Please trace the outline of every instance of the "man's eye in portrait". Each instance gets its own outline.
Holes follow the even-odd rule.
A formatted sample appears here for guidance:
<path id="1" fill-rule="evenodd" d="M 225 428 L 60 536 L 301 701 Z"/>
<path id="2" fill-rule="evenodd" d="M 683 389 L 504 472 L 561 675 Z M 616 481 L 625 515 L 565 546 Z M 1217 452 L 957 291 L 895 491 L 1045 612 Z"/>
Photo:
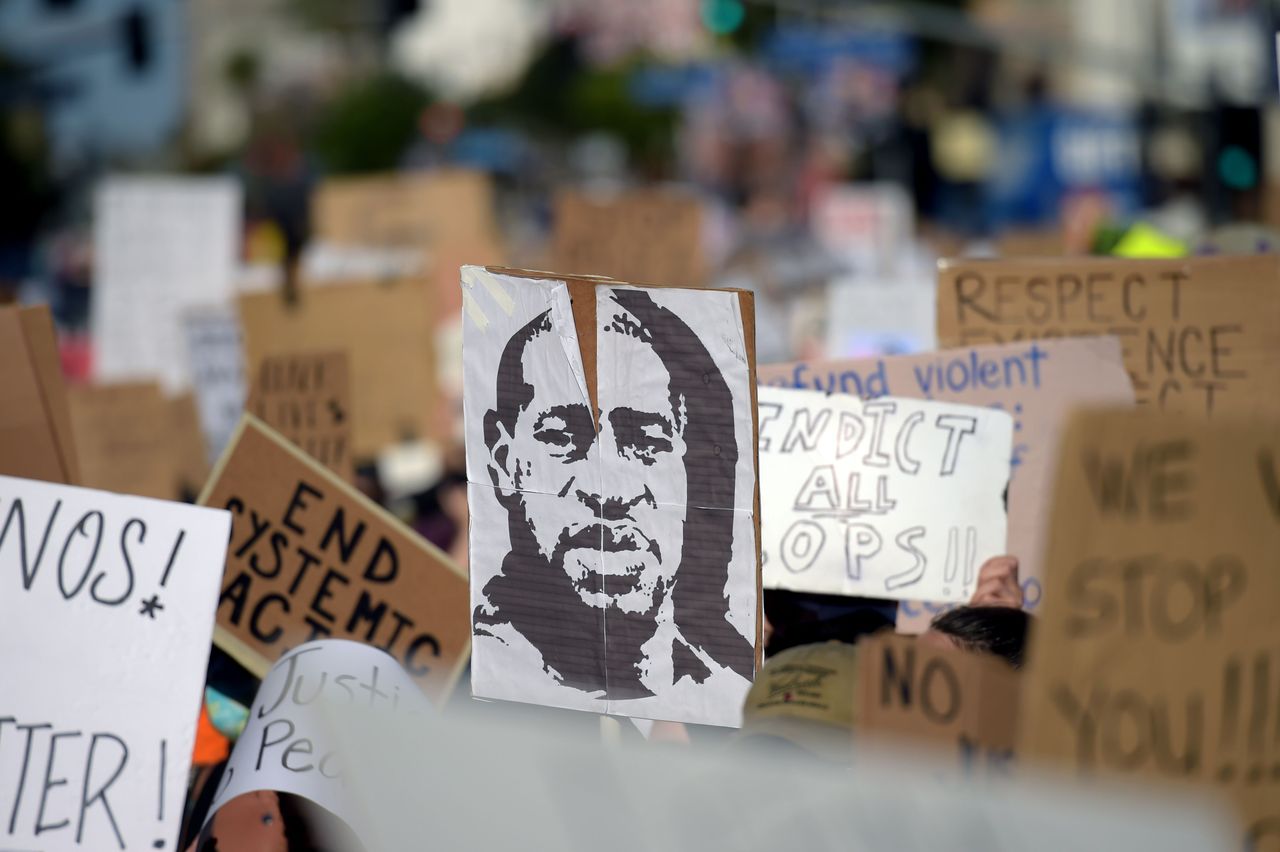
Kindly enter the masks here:
<path id="1" fill-rule="evenodd" d="M 552 407 L 538 416 L 533 427 L 534 439 L 562 451 L 549 453 L 554 458 L 561 458 L 567 461 L 579 461 L 585 458 L 594 439 L 594 425 L 588 408 L 584 405 L 565 405 Z"/>
<path id="2" fill-rule="evenodd" d="M 623 457 L 636 459 L 647 465 L 653 464 L 658 455 L 672 452 L 674 448 L 672 439 L 675 427 L 669 419 L 659 414 L 638 411 L 628 408 L 619 408 L 610 413 L 609 417 L 614 433 L 618 451 Z"/>

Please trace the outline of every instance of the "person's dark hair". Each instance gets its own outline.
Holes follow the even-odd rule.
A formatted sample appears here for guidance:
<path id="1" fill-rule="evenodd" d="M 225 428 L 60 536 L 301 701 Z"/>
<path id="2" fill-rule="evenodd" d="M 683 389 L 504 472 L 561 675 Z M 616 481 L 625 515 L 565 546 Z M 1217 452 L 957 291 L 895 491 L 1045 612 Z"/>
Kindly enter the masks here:
<path id="1" fill-rule="evenodd" d="M 932 621 L 931 629 L 951 637 L 962 649 L 999 656 L 1015 668 L 1022 668 L 1024 651 L 1030 627 L 1030 616 L 1021 609 L 1002 606 L 962 606 L 939 615 Z"/>
<path id="2" fill-rule="evenodd" d="M 522 360 L 525 349 L 530 341 L 541 334 L 551 331 L 552 326 L 549 309 L 535 317 L 512 336 L 507 343 L 500 357 L 496 379 L 496 406 L 484 419 L 484 442 L 491 448 L 498 440 L 497 427 L 500 423 L 511 433 L 520 412 L 529 405 L 534 396 L 534 388 L 525 380 Z"/>
<path id="3" fill-rule="evenodd" d="M 725 590 L 734 539 L 734 512 L 738 451 L 734 425 L 734 399 L 725 379 L 703 342 L 679 315 L 656 304 L 647 292 L 637 289 L 613 289 L 611 298 L 639 321 L 640 331 L 625 330 L 650 344 L 669 372 L 672 408 L 683 406 L 687 416 L 685 465 L 688 485 L 684 552 L 672 591 L 675 621 L 687 640 L 748 680 L 754 676 L 754 647 L 727 619 L 728 602 Z"/>

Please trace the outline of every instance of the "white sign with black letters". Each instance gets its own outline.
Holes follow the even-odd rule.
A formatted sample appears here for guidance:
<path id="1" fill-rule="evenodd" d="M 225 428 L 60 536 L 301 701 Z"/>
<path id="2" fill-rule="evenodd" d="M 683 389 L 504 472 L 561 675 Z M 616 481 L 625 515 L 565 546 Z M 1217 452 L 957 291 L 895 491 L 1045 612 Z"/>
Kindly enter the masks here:
<path id="1" fill-rule="evenodd" d="M 334 717 L 327 709 L 348 710 L 361 714 L 355 718 L 369 724 L 369 714 L 398 713 L 423 716 L 431 712 L 422 692 L 395 659 L 380 649 L 347 640 L 328 639 L 309 642 L 297 647 L 279 659 L 265 677 L 254 700 L 246 727 L 237 741 L 209 811 L 209 819 L 223 804 L 242 794 L 264 789 L 304 796 L 357 828 L 361 819 L 343 779 L 343 761 L 333 741 L 332 726 L 351 717 Z"/>
<path id="2" fill-rule="evenodd" d="M 221 510 L 0 476 L 0 733 L 0 849 L 79 850 L 176 850 L 230 526 L 230 514 Z"/>

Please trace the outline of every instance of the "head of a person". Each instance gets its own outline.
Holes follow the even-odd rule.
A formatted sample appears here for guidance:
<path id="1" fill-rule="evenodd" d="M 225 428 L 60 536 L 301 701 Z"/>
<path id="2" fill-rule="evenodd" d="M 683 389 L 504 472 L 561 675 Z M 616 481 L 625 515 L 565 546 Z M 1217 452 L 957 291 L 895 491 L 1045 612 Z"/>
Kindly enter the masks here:
<path id="1" fill-rule="evenodd" d="M 583 387 L 565 368 L 565 341 L 548 310 L 512 335 L 499 359 L 495 406 L 484 418 L 491 480 L 511 518 L 512 548 L 534 549 L 546 570 L 563 573 L 582 604 L 600 611 L 612 609 L 627 615 L 652 615 L 666 597 L 715 592 L 722 597 L 732 544 L 732 506 L 737 453 L 730 390 L 703 343 L 679 316 L 654 302 L 642 289 L 613 289 L 597 315 L 597 411 L 592 412 Z M 698 574 L 677 590 L 677 574 Z M 686 540 L 698 540 L 698 548 L 685 548 Z"/>
<path id="2" fill-rule="evenodd" d="M 348 826 L 323 808 L 293 794 L 264 790 L 242 794 L 227 801 L 209 820 L 186 852 L 233 852 L 247 850 L 261 852 L 361 852 L 363 847 Z"/>
<path id="3" fill-rule="evenodd" d="M 997 606 L 962 606 L 940 614 L 932 622 L 929 629 L 921 635 L 920 641 L 938 647 L 947 647 L 997 656 L 1016 668 L 1021 668 L 1030 625 L 1030 616 L 1021 609 L 1001 605 Z"/>
<path id="4" fill-rule="evenodd" d="M 856 704 L 858 648 L 835 640 L 793 647 L 770 657 L 758 673 L 745 699 L 742 726 L 736 738 L 742 749 L 769 755 L 801 755 L 836 763 L 849 763 L 852 758 L 853 738 L 857 720 Z"/>

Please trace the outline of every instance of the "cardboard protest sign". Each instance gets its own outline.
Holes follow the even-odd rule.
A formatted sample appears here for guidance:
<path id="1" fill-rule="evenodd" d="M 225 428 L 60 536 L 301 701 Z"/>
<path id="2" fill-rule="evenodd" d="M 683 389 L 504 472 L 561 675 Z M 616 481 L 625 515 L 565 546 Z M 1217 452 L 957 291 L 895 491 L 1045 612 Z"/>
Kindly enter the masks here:
<path id="1" fill-rule="evenodd" d="M 258 365 L 247 407 L 250 412 L 305 452 L 349 482 L 355 478 L 351 449 L 351 392 L 346 352 L 330 351 L 326 352 L 302 352 L 264 357 Z"/>
<path id="2" fill-rule="evenodd" d="M 470 513 L 470 557 L 474 642 L 472 685 L 477 696 L 652 718 L 724 725 L 738 725 L 744 696 L 758 660 L 759 608 L 753 305 L 742 291 L 638 287 L 601 279 L 562 278 L 519 271 L 463 267 L 466 379 L 464 401 Z"/>
<path id="3" fill-rule="evenodd" d="M 435 410 L 438 396 L 430 292 L 424 281 L 410 279 L 397 282 L 338 284 L 300 290 L 297 303 L 289 304 L 277 293 L 258 293 L 239 297 L 249 375 L 258 375 L 264 358 L 318 349 L 344 351 L 350 356 L 352 452 L 356 462 L 374 458 L 385 446 L 413 438 L 429 439 L 440 433 Z"/>
<path id="4" fill-rule="evenodd" d="M 205 308 L 187 312 L 183 318 L 190 369 L 206 446 L 205 455 L 210 464 L 221 455 L 245 408 L 246 384 L 242 337 L 239 319 L 232 304 L 216 308 Z"/>
<path id="5" fill-rule="evenodd" d="M 484 172 L 450 169 L 408 174 L 399 173 L 353 178 L 327 179 L 320 184 L 313 196 L 311 212 L 314 239 L 341 245 L 396 247 L 432 245 L 457 235 L 493 233 L 496 229 L 491 184 Z"/>
<path id="6" fill-rule="evenodd" d="M 344 775 L 345 762 L 330 726 L 347 717 L 334 715 L 350 709 L 358 713 L 353 719 L 368 725 L 396 715 L 420 719 L 432 713 L 421 692 L 397 662 L 383 651 L 355 642 L 329 639 L 305 643 L 285 654 L 267 672 L 250 709 L 248 723 L 236 743 L 211 804 L 206 823 L 211 823 L 222 806 L 243 793 L 266 790 L 296 794 L 316 803 L 354 828 L 361 825 L 361 811 Z"/>
<path id="7" fill-rule="evenodd" d="M 120 493 L 167 499 L 177 496 L 179 478 L 179 461 L 174 450 L 174 409 L 155 382 L 131 382 L 70 388 L 68 392 L 69 409 L 77 453 L 82 465 L 82 483 L 87 486 Z"/>
<path id="8" fill-rule="evenodd" d="M 451 320 L 460 308 L 456 284 L 456 268 L 465 263 L 493 264 L 505 261 L 494 211 L 493 184 L 483 172 L 459 169 L 442 169 L 412 174 L 398 173 L 368 177 L 329 179 L 322 182 L 312 197 L 313 238 L 319 242 L 351 247 L 424 248 L 429 261 L 433 294 L 438 311 L 433 318 L 438 321 Z"/>
<path id="9" fill-rule="evenodd" d="M 467 576 L 441 553 L 387 513 L 252 416 L 246 415 L 198 502 L 231 511 L 232 533 L 219 603 L 215 642 L 252 672 L 262 677 L 274 661 L 301 643 L 324 637 L 347 638 L 382 648 L 400 662 L 433 702 L 446 698 L 468 658 Z"/>
<path id="10" fill-rule="evenodd" d="M 938 285 L 938 339 L 945 346 L 1019 342 L 1100 334 L 1118 336 L 1139 404 L 1200 415 L 1280 413 L 1280 323 L 1280 255 L 1147 260 L 1087 258 L 992 261 L 947 261 L 940 265 Z"/>
<path id="11" fill-rule="evenodd" d="M 861 399 L 810 391 L 763 387 L 759 389 L 761 479 L 765 484 L 762 532 L 765 584 L 767 588 L 896 599 L 966 600 L 973 589 L 982 560 L 1004 552 L 1006 544 L 1005 492 L 1009 479 L 1013 424 L 1010 414 L 992 409 L 902 398 Z"/>
<path id="12" fill-rule="evenodd" d="M 81 476 L 71 430 L 70 417 L 51 316 L 47 305 L 26 308 L 0 307 L 0 474 L 75 485 Z"/>
<path id="13" fill-rule="evenodd" d="M 1076 338 L 968 348 L 916 355 L 854 360 L 799 362 L 759 367 L 759 380 L 764 384 L 850 394 L 866 398 L 890 396 L 937 400 L 994 407 L 1008 412 L 1014 416 L 1014 437 L 1010 459 L 1011 478 L 1008 495 L 1008 551 L 1018 557 L 1026 609 L 1033 612 L 1042 599 L 1043 556 L 1049 521 L 1049 501 L 1060 433 L 1073 409 L 1089 405 L 1132 406 L 1133 391 L 1116 338 Z M 920 633 L 943 605 L 903 601 L 899 614 L 899 630 Z"/>
<path id="14" fill-rule="evenodd" d="M 182 329 L 182 312 L 195 306 L 228 304 L 232 298 L 239 252 L 242 199 L 238 181 L 229 178 L 115 177 L 102 184 L 94 199 L 94 281 L 91 319 L 95 347 L 95 378 L 100 381 L 158 379 L 170 393 L 185 388 L 190 380 Z"/>
<path id="15" fill-rule="evenodd" d="M 1046 601 L 1030 642 L 1020 755 L 1067 766 L 1084 775 L 1102 774 L 1193 783 L 1227 793 L 1243 817 L 1247 848 L 1275 848 L 1280 841 L 1280 706 L 1280 626 L 1275 618 L 1280 582 L 1275 563 L 1280 544 L 1280 433 L 1272 423 L 1215 425 L 1155 413 L 1091 412 L 1074 418 L 1063 442 L 1046 571 Z"/>
<path id="16" fill-rule="evenodd" d="M 0 812 L 0 848 L 50 850 L 175 850 L 208 658 L 218 583 L 231 522 L 225 512 L 86 489 L 0 476 L 0 667 L 4 671 L 0 700 Z"/>
<path id="17" fill-rule="evenodd" d="M 679 286 L 695 286 L 704 283 L 708 273 L 707 262 L 703 254 L 703 210 L 698 198 L 673 190 L 637 190 L 614 196 L 597 197 L 574 191 L 563 191 L 556 197 L 551 266 L 555 270 L 569 274 L 609 276 L 623 281 L 656 283 Z"/>
<path id="18" fill-rule="evenodd" d="M 1018 673 L 998 658 L 955 649 L 931 647 L 910 638 L 882 632 L 859 641 L 857 741 L 884 737 L 904 744 L 929 746 L 955 757 L 955 768 L 963 775 L 1011 775 L 1017 732 L 1017 712 L 1020 698 Z"/>

